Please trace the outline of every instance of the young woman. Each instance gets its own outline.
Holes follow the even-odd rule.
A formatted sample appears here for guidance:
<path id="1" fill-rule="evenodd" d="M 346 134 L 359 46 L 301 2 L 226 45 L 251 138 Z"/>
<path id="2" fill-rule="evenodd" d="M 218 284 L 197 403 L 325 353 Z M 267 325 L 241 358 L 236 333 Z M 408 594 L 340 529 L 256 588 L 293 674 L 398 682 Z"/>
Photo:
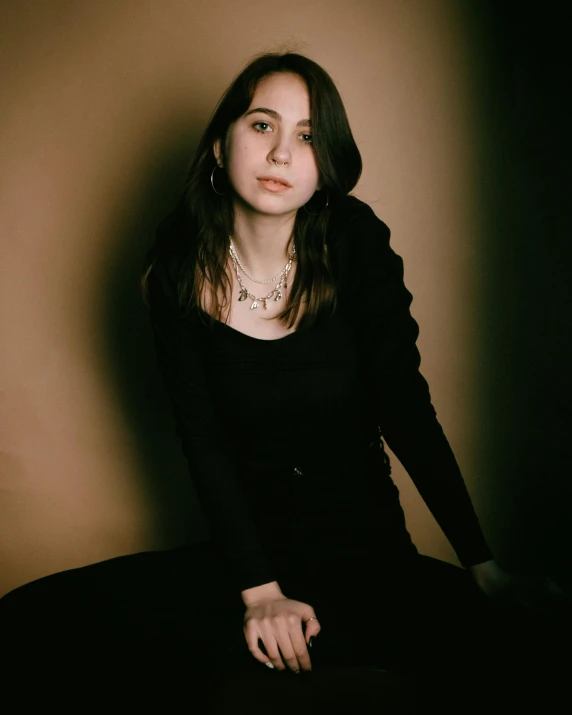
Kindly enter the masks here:
<path id="1" fill-rule="evenodd" d="M 491 621 L 483 594 L 519 593 L 518 582 L 498 568 L 483 535 L 453 454 L 432 407 L 428 385 L 419 371 L 418 328 L 409 311 L 411 296 L 404 285 L 402 260 L 390 248 L 389 229 L 364 202 L 351 195 L 363 167 L 340 96 L 329 75 L 309 58 L 291 53 L 260 55 L 241 72 L 221 99 L 198 147 L 180 205 L 161 226 L 143 278 L 154 327 L 158 359 L 194 483 L 211 530 L 206 570 L 197 571 L 197 594 L 192 605 L 203 604 L 195 635 L 222 669 L 242 666 L 300 673 L 327 663 L 361 664 L 435 674 L 435 664 L 464 676 L 502 649 L 498 643 L 479 649 L 483 627 Z M 458 555 L 466 571 L 419 555 L 409 536 L 384 450 L 382 437 L 400 459 Z"/>

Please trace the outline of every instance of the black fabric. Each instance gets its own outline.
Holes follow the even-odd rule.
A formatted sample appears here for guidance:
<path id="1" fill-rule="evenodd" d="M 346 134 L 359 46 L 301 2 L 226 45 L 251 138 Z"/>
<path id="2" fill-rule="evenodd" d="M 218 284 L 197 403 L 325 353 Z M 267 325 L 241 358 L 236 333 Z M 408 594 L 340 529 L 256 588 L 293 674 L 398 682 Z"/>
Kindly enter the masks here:
<path id="1" fill-rule="evenodd" d="M 347 224 L 339 226 L 328 247 L 340 298 L 337 312 L 318 326 L 274 341 L 258 341 L 215 321 L 207 328 L 196 315 L 184 317 L 178 312 L 175 285 L 166 262 L 151 273 L 151 307 L 159 363 L 171 399 L 190 471 L 212 529 L 212 540 L 168 552 L 137 554 L 58 574 L 21 587 L 0 600 L 0 628 L 5 662 L 3 692 L 25 706 L 27 701 L 77 710 L 96 703 L 110 709 L 159 706 L 160 711 L 205 712 L 227 675 L 248 670 L 268 679 L 298 676 L 268 670 L 251 656 L 244 640 L 241 589 L 278 579 L 285 596 L 312 604 L 323 628 L 310 652 L 315 673 L 332 665 L 359 665 L 393 669 L 413 676 L 424 688 L 423 712 L 508 711 L 532 704 L 542 710 L 564 702 L 563 666 L 557 655 L 569 643 L 570 625 L 515 609 L 493 609 L 464 570 L 419 555 L 408 535 L 399 499 L 378 441 L 378 428 L 407 469 L 465 565 L 487 560 L 490 556 L 458 468 L 432 408 L 427 384 L 420 374 L 416 324 L 409 312 L 411 297 L 403 283 L 403 264 L 389 246 L 389 231 L 365 204 L 350 198 Z"/>
<path id="2" fill-rule="evenodd" d="M 206 712 L 231 674 L 258 673 L 261 679 L 286 678 L 299 682 L 293 673 L 268 670 L 249 653 L 243 633 L 244 606 L 214 542 L 206 542 L 164 552 L 150 552 L 122 557 L 49 576 L 18 588 L 0 600 L 0 624 L 3 658 L 3 694 L 8 703 L 13 696 L 24 711 L 27 703 L 59 706 L 59 712 L 76 711 L 98 703 L 108 709 L 160 706 L 160 712 Z M 518 711 L 518 705 L 543 706 L 542 712 L 557 703 L 565 712 L 567 660 L 562 657 L 572 633 L 569 621 L 543 618 L 515 609 L 493 609 L 463 569 L 416 554 L 398 564 L 377 559 L 371 569 L 373 555 L 362 549 L 324 547 L 320 550 L 292 548 L 279 556 L 285 594 L 313 605 L 322 627 L 310 651 L 313 673 L 301 675 L 307 680 L 333 666 L 362 666 L 388 669 L 408 676 L 419 686 L 423 712 L 481 712 Z M 251 691 L 237 705 L 237 712 L 255 712 L 256 690 Z"/>
<path id="3" fill-rule="evenodd" d="M 376 543 L 384 557 L 410 553 L 411 545 L 395 489 L 391 485 L 384 460 L 372 457 L 371 443 L 378 443 L 378 429 L 402 462 L 466 567 L 491 558 L 454 456 L 435 415 L 426 381 L 419 371 L 420 358 L 415 343 L 419 330 L 409 311 L 411 295 L 404 286 L 402 261 L 389 246 L 389 230 L 366 204 L 349 196 L 344 221 L 332 231 L 328 250 L 338 294 L 337 311 L 318 325 L 271 341 L 255 339 L 213 319 L 206 326 L 198 311 L 183 316 L 178 307 L 176 279 L 177 252 L 159 262 L 150 274 L 150 302 L 159 365 L 172 402 L 183 449 L 213 536 L 240 590 L 280 579 L 272 552 L 297 529 L 331 543 Z M 170 231 L 182 231 L 175 221 Z"/>

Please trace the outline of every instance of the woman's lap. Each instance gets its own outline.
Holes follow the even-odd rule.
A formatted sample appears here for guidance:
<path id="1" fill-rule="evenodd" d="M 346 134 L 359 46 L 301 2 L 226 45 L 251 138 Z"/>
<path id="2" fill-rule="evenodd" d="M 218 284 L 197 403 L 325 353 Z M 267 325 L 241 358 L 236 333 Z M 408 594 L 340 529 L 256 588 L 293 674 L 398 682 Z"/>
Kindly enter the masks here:
<path id="1" fill-rule="evenodd" d="M 468 571 L 429 557 L 417 555 L 400 562 L 375 560 L 375 554 L 365 552 L 361 555 L 348 553 L 337 564 L 333 553 L 326 568 L 316 569 L 322 582 L 312 585 L 313 605 L 322 627 L 312 650 L 313 668 L 334 665 L 356 665 L 395 670 L 411 674 L 421 681 L 444 708 L 447 697 L 452 710 L 458 710 L 460 700 L 469 694 L 474 711 L 491 705 L 491 699 L 508 704 L 557 701 L 563 691 L 563 663 L 558 658 L 557 629 L 544 618 L 523 608 L 493 606 L 474 583 Z"/>
<path id="2" fill-rule="evenodd" d="M 258 663 L 249 652 L 243 634 L 244 608 L 210 543 L 167 552 L 134 555 L 48 577 L 9 594 L 0 603 L 4 643 L 14 655 L 14 663 L 24 662 L 29 670 L 35 660 L 38 667 L 82 664 L 82 672 L 100 683 L 103 674 L 164 672 L 172 689 L 176 683 L 189 694 L 212 689 L 227 674 L 238 669 L 257 669 L 267 677 L 282 676 Z M 314 669 L 334 665 L 361 665 L 404 670 L 427 676 L 427 681 L 470 684 L 490 683 L 491 674 L 516 643 L 526 644 L 520 621 L 493 611 L 464 570 L 420 555 L 400 565 L 377 559 L 373 553 L 324 553 L 312 567 L 311 555 L 284 555 L 281 587 L 285 595 L 312 604 L 323 628 L 310 651 Z M 297 578 L 298 558 L 304 565 L 302 579 Z"/>
<path id="3" fill-rule="evenodd" d="M 412 669 L 434 658 L 439 653 L 442 657 L 453 649 L 459 639 L 461 622 L 464 633 L 468 634 L 484 616 L 487 604 L 464 570 L 429 557 L 413 555 L 403 560 L 376 560 L 374 553 L 350 550 L 344 554 L 327 554 L 324 564 L 316 565 L 314 581 L 309 590 L 314 600 L 312 604 L 323 628 L 316 640 L 315 658 L 327 664 L 369 665 L 377 667 Z M 304 586 L 300 585 L 300 595 L 304 596 Z"/>

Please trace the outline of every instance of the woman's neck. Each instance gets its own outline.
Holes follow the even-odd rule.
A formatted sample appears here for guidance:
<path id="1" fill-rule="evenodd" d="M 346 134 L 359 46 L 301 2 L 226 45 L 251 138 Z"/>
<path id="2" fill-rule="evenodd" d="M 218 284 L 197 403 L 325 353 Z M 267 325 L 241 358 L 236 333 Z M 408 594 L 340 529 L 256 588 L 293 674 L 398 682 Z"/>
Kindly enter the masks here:
<path id="1" fill-rule="evenodd" d="M 271 215 L 252 214 L 235 207 L 235 217 L 233 239 L 234 245 L 241 261 L 253 276 L 262 279 L 277 273 L 283 268 L 289 257 L 288 246 L 294 227 L 295 213 L 277 216 Z"/>

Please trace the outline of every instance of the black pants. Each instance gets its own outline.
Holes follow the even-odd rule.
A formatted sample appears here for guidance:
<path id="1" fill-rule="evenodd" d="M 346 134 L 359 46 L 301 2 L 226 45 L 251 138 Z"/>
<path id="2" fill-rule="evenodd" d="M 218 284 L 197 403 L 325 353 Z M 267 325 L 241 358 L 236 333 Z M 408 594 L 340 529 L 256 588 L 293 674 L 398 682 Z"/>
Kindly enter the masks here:
<path id="1" fill-rule="evenodd" d="M 21 699 L 28 697 L 64 704 L 118 696 L 136 706 L 160 698 L 166 713 L 168 700 L 186 705 L 185 712 L 204 712 L 217 688 L 228 674 L 238 670 L 254 670 L 266 678 L 300 677 L 293 674 L 269 670 L 250 655 L 243 634 L 244 607 L 210 541 L 166 552 L 151 552 L 127 556 L 43 578 L 11 592 L 0 601 L 1 648 L 7 659 L 4 693 L 12 687 Z M 319 553 L 285 551 L 275 554 L 281 575 L 280 585 L 285 596 L 312 604 L 323 628 L 310 651 L 314 672 L 330 665 L 365 665 L 411 673 L 426 690 L 428 704 L 433 699 L 441 711 L 501 711 L 503 702 L 511 712 L 520 703 L 562 704 L 570 631 L 561 619 L 541 618 L 520 610 L 492 608 L 464 570 L 427 557 L 415 556 L 400 563 L 376 560 L 376 554 L 352 549 L 330 552 L 325 548 Z"/>

